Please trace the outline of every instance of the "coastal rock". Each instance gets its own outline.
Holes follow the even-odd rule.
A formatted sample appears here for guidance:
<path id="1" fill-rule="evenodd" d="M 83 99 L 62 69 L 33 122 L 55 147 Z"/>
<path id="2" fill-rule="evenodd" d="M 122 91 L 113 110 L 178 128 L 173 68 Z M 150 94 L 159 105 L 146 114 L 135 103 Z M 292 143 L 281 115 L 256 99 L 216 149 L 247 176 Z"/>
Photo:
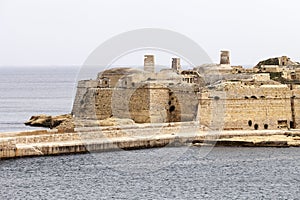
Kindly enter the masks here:
<path id="1" fill-rule="evenodd" d="M 55 128 L 61 125 L 65 124 L 66 127 L 67 122 L 70 124 L 72 120 L 72 116 L 68 114 L 64 115 L 54 116 L 45 115 L 41 115 L 33 116 L 26 122 L 25 121 L 25 125 L 29 126 L 40 127 L 51 128 L 49 129 Z M 67 125 L 69 126 L 71 125 Z"/>

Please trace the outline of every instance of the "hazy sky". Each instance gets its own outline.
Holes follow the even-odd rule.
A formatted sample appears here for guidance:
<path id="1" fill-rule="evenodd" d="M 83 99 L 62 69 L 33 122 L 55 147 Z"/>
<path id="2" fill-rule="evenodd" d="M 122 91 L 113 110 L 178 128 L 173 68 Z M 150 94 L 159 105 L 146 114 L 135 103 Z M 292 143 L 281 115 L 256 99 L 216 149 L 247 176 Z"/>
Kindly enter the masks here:
<path id="1" fill-rule="evenodd" d="M 231 50 L 233 64 L 255 64 L 262 59 L 274 56 L 287 55 L 296 61 L 300 61 L 300 40 L 299 36 L 300 4 L 297 0 L 212 0 L 93 0 L 0 0 L 0 65 L 81 65 L 92 51 L 104 41 L 117 34 L 139 28 L 160 28 L 167 29 L 181 33 L 196 41 L 208 54 L 215 62 L 219 62 L 219 52 L 222 48 Z"/>

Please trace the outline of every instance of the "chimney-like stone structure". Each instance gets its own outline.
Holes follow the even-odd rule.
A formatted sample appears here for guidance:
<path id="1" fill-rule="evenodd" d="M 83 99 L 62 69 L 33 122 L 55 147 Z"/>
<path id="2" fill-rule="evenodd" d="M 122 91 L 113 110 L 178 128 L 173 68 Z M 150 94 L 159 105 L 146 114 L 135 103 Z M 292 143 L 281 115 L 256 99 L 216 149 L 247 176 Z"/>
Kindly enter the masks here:
<path id="1" fill-rule="evenodd" d="M 155 68 L 154 55 L 144 55 L 144 71 L 148 72 L 153 73 L 155 72 Z"/>
<path id="2" fill-rule="evenodd" d="M 220 60 L 220 64 L 223 65 L 230 65 L 230 52 L 228 51 L 221 51 Z"/>
<path id="3" fill-rule="evenodd" d="M 180 58 L 172 58 L 172 69 L 176 71 L 180 71 L 181 69 Z"/>

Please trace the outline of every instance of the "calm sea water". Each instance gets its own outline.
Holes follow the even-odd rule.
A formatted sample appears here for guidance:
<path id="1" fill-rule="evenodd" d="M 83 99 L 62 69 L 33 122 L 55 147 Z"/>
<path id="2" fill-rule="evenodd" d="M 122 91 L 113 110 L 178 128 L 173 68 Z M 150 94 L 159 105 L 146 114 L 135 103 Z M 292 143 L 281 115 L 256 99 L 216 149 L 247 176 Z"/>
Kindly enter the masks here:
<path id="1" fill-rule="evenodd" d="M 135 151 L 124 151 L 90 154 L 15 159 L 11 160 L 0 160 L 0 199 L 151 199 L 300 199 L 300 150 L 296 148 L 281 149 L 275 148 L 215 148 L 205 156 L 201 148 L 193 147 L 191 148 L 173 148 L 151 149 Z M 0 132 L 7 131 L 29 130 L 23 124 L 30 116 L 38 114 L 47 114 L 52 115 L 70 113 L 75 92 L 76 79 L 78 72 L 78 68 L 59 68 L 0 68 Z"/>
<path id="2" fill-rule="evenodd" d="M 54 115 L 70 113 L 72 106 L 75 92 L 77 73 L 78 75 L 79 68 L 71 67 L 2 67 L 0 70 L 0 132 L 25 130 L 36 129 L 34 128 L 26 127 L 24 124 L 32 115 L 43 114 Z"/>
<path id="3" fill-rule="evenodd" d="M 166 161 L 163 159 L 146 162 L 148 155 L 156 151 L 152 149 L 128 152 L 126 151 L 76 155 L 30 158 L 0 161 L 0 199 L 300 199 L 300 157 L 299 150 L 294 148 L 285 149 L 271 148 L 214 148 L 206 157 L 201 157 L 199 148 L 194 147 L 189 149 L 179 148 L 163 148 L 164 152 L 171 154 L 183 154 L 170 164 L 157 169 L 157 165 Z M 132 154 L 138 155 L 132 163 Z M 145 168 L 144 172 L 135 169 Z"/>

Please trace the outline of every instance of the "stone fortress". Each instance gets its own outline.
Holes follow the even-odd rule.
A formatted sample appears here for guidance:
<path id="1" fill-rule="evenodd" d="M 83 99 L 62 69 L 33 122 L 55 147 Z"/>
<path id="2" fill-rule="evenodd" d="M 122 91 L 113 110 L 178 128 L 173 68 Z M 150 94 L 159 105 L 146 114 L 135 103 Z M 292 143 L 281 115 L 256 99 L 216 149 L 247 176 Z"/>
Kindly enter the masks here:
<path id="1" fill-rule="evenodd" d="M 241 66 L 231 66 L 230 61 L 230 51 L 221 51 L 220 64 L 209 64 L 196 67 L 187 70 L 182 68 L 179 58 L 173 58 L 171 68 L 155 72 L 155 60 L 153 55 L 144 55 L 144 70 L 129 68 L 115 68 L 106 70 L 99 73 L 96 80 L 85 80 L 79 81 L 72 112 L 75 119 L 94 120 L 102 120 L 110 118 L 132 119 L 136 123 L 163 123 L 195 121 L 210 129 L 237 130 L 297 129 L 300 124 L 300 64 L 292 61 L 286 56 L 270 59 L 260 62 L 254 68 L 245 68 Z"/>

